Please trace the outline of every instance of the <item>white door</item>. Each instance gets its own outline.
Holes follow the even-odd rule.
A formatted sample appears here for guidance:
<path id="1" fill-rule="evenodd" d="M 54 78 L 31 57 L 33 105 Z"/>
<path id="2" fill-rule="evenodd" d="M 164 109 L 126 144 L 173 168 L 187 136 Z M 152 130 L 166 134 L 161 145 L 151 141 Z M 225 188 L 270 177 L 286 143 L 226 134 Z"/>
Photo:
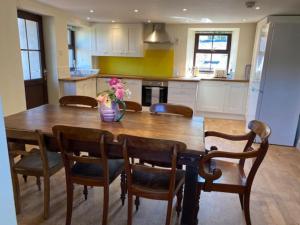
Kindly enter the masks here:
<path id="1" fill-rule="evenodd" d="M 138 57 L 142 57 L 143 55 L 143 48 L 142 29 L 142 25 L 138 24 L 133 24 L 135 25 L 128 25 L 128 56 Z"/>
<path id="2" fill-rule="evenodd" d="M 227 87 L 227 91 L 224 108 L 224 113 L 228 113 L 233 114 L 243 115 L 245 114 L 245 110 L 247 95 L 248 85 L 243 83 L 228 83 Z"/>
<path id="3" fill-rule="evenodd" d="M 110 31 L 111 33 L 111 51 L 113 56 L 126 56 L 126 55 L 128 51 L 128 30 L 126 26 L 124 25 L 115 25 L 117 26 L 112 26 Z"/>
<path id="4" fill-rule="evenodd" d="M 100 56 L 103 56 L 110 55 L 111 50 L 110 41 L 111 36 L 110 33 L 109 25 L 103 24 L 101 24 L 96 26 L 96 46 L 96 54 Z"/>

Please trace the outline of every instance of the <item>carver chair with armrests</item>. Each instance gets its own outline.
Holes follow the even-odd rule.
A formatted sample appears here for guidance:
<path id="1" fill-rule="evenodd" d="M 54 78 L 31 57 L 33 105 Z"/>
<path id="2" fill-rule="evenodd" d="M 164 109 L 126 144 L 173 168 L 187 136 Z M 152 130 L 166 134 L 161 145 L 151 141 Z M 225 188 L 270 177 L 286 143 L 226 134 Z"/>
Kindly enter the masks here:
<path id="1" fill-rule="evenodd" d="M 258 169 L 262 162 L 267 152 L 269 146 L 268 139 L 271 133 L 270 128 L 265 123 L 255 120 L 249 123 L 248 127 L 250 132 L 244 135 L 230 135 L 212 131 L 205 132 L 205 137 L 211 136 L 234 141 L 247 141 L 245 146 L 243 152 L 239 153 L 220 151 L 215 147 L 210 151 L 201 159 L 200 164 L 198 188 L 198 194 L 200 195 L 201 190 L 207 192 L 215 191 L 216 192 L 220 192 L 235 193 L 239 195 L 241 207 L 244 212 L 245 220 L 247 225 L 251 225 L 250 210 L 250 195 L 253 181 Z M 244 171 L 245 161 L 247 159 L 253 159 L 253 163 L 248 174 Z M 213 158 L 218 158 L 239 159 L 238 163 L 231 162 Z M 260 143 L 258 147 L 253 145 L 255 138 L 259 138 Z"/>

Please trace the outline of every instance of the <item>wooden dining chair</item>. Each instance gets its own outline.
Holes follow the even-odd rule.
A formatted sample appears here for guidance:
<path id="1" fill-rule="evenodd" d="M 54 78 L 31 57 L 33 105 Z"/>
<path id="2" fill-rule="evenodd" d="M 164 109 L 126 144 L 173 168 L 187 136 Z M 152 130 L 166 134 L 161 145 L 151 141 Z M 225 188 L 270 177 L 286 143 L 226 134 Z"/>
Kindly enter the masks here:
<path id="1" fill-rule="evenodd" d="M 109 186 L 124 170 L 124 159 L 108 159 L 107 153 L 108 153 L 109 146 L 113 141 L 113 136 L 110 132 L 101 130 L 57 125 L 53 127 L 53 132 L 57 140 L 60 149 L 62 153 L 66 176 L 67 196 L 67 208 L 66 225 L 70 225 L 71 223 L 73 199 L 73 194 L 74 184 L 103 187 L 104 190 L 103 195 L 103 208 L 102 225 L 107 225 L 108 221 L 109 197 Z M 125 179 L 121 179 L 122 192 L 125 192 Z"/>
<path id="2" fill-rule="evenodd" d="M 163 103 L 158 103 L 156 104 L 152 104 L 150 107 L 150 111 L 151 113 L 160 114 L 164 113 L 168 114 L 172 114 L 181 115 L 185 117 L 191 118 L 193 115 L 193 110 L 190 108 L 186 106 L 180 105 L 171 104 Z"/>
<path id="3" fill-rule="evenodd" d="M 214 191 L 219 192 L 235 193 L 239 195 L 241 207 L 244 211 L 245 220 L 247 225 L 251 225 L 250 212 L 250 197 L 252 184 L 257 171 L 265 156 L 269 147 L 268 138 L 271 133 L 270 129 L 265 123 L 255 120 L 249 123 L 248 127 L 251 131 L 247 134 L 238 136 L 225 134 L 213 131 L 209 131 L 205 132 L 205 137 L 211 136 L 234 141 L 247 141 L 242 153 L 236 153 L 220 151 L 215 147 L 213 147 L 214 150 L 208 152 L 201 160 L 199 174 L 201 177 L 198 184 L 198 194 L 200 195 L 201 190 L 208 192 Z M 245 160 L 248 159 L 253 159 L 252 166 L 247 176 L 244 170 Z M 224 158 L 239 159 L 239 163 L 235 163 L 222 160 L 217 160 L 213 158 Z M 261 142 L 258 147 L 254 147 L 253 144 L 255 138 L 259 138 L 260 142 Z"/>
<path id="4" fill-rule="evenodd" d="M 87 106 L 92 108 L 96 108 L 98 105 L 98 103 L 96 99 L 88 96 L 64 96 L 59 99 L 59 101 L 60 105 L 65 106 Z"/>
<path id="5" fill-rule="evenodd" d="M 35 145 L 39 148 L 35 148 L 28 152 L 23 149 L 18 150 L 17 148 L 9 149 L 10 160 L 13 182 L 14 193 L 16 208 L 16 212 L 19 213 L 21 212 L 19 183 L 18 178 L 18 174 L 27 176 L 44 177 L 44 217 L 46 220 L 49 216 L 50 200 L 50 177 L 59 171 L 63 166 L 63 164 L 60 153 L 52 152 L 47 151 L 45 146 L 43 134 L 39 131 L 23 131 L 10 129 L 6 129 L 7 138 L 8 142 L 13 143 L 17 143 Z M 18 160 L 14 159 L 16 155 L 23 156 Z M 9 147 L 12 145 L 8 145 Z"/>
<path id="6" fill-rule="evenodd" d="M 176 168 L 177 162 L 177 152 L 186 150 L 186 145 L 181 142 L 146 138 L 126 135 L 119 135 L 118 139 L 123 145 L 123 154 L 125 162 L 125 167 L 127 178 L 128 200 L 128 221 L 127 225 L 132 225 L 132 201 L 133 195 L 145 198 L 159 200 L 163 200 L 168 202 L 166 220 L 165 224 L 169 225 L 171 221 L 173 199 L 177 194 L 177 204 L 176 211 L 179 216 L 181 209 L 182 193 L 185 175 L 184 171 Z M 138 164 L 134 163 L 134 160 L 130 162 L 132 158 L 155 161 L 163 163 L 170 163 L 171 167 L 167 169 L 150 167 L 142 164 Z"/>
<path id="7" fill-rule="evenodd" d="M 136 102 L 132 101 L 124 101 L 126 106 L 126 111 L 128 111 L 141 112 L 142 110 L 142 105 Z M 122 110 L 123 109 L 123 105 L 119 104 L 119 106 Z"/>

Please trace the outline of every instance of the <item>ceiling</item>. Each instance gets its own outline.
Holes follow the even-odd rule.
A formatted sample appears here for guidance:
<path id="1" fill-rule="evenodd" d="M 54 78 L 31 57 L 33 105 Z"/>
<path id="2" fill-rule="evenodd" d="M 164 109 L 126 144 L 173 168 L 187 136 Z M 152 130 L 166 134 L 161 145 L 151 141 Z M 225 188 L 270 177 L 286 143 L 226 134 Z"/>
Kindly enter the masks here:
<path id="1" fill-rule="evenodd" d="M 255 22 L 268 15 L 287 14 L 300 14 L 300 0 L 258 0 L 255 5 L 261 8 L 258 10 L 254 8 L 250 9 L 246 8 L 244 0 L 37 0 L 40 2 L 71 12 L 84 19 L 88 19 L 95 22 L 111 22 L 113 21 L 122 23 L 131 22 L 147 22 L 149 19 L 152 22 L 179 23 L 205 23 L 209 22 L 218 23 L 236 23 Z M 138 8 L 138 12 L 133 11 Z M 94 12 L 90 13 L 91 8 Z"/>

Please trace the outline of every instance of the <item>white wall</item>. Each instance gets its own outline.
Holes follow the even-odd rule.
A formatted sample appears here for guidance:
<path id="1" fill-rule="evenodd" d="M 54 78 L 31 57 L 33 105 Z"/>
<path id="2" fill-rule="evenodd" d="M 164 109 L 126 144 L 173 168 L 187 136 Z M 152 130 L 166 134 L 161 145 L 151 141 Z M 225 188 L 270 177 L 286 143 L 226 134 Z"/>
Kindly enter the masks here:
<path id="1" fill-rule="evenodd" d="M 1 224 L 13 225 L 17 225 L 15 207 L 13 193 L 12 180 L 10 170 L 9 159 L 7 145 L 5 130 L 3 117 L 2 110 L 2 106 L 1 97 L 0 100 L 0 174 L 1 186 L 0 197 L 1 201 L 0 208 L 0 212 Z"/>
<path id="2" fill-rule="evenodd" d="M 186 74 L 186 69 L 188 36 L 188 30 L 192 28 L 197 29 L 198 28 L 202 30 L 206 28 L 207 29 L 215 28 L 219 30 L 223 28 L 227 30 L 230 29 L 239 29 L 239 36 L 236 66 L 236 78 L 242 78 L 244 73 L 244 68 L 246 64 L 250 64 L 252 57 L 256 25 L 255 23 L 244 23 L 242 24 L 167 24 L 166 29 L 174 43 L 174 75 L 179 74 L 177 75 L 182 76 Z"/>
<path id="3" fill-rule="evenodd" d="M 26 108 L 24 82 L 23 83 L 21 60 L 20 49 L 19 45 L 17 19 L 16 0 L 1 0 L 0 15 L 0 66 L 1 70 L 0 79 L 0 96 L 3 100 L 3 105 L 4 115 L 6 115 L 22 111 Z"/>

